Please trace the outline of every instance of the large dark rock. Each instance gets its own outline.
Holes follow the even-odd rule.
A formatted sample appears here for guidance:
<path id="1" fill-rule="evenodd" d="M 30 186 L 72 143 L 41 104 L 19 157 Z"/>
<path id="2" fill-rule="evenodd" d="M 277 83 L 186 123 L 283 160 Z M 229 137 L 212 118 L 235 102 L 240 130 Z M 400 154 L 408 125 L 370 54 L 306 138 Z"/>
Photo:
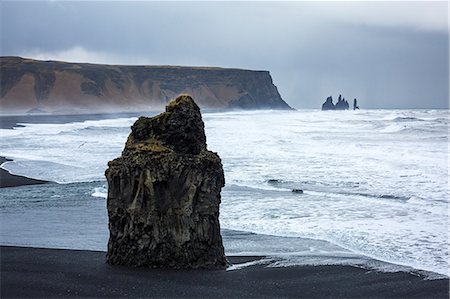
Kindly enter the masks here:
<path id="1" fill-rule="evenodd" d="M 109 162 L 106 174 L 108 182 L 108 197 L 107 201 L 110 236 L 108 246 L 107 263 L 117 265 L 174 268 L 219 268 L 227 266 L 220 233 L 219 218 L 220 191 L 224 184 L 224 176 L 221 161 L 217 154 L 207 150 L 203 123 L 199 108 L 190 96 L 182 95 L 169 103 L 164 113 L 152 118 L 141 117 L 134 124 L 121 157 Z"/>
<path id="2" fill-rule="evenodd" d="M 349 108 L 349 104 L 347 100 L 344 99 L 346 98 L 342 98 L 342 95 L 339 95 L 337 103 L 335 105 L 333 102 L 332 96 L 327 97 L 326 101 L 324 102 L 322 106 L 322 110 L 348 110 Z"/>
<path id="3" fill-rule="evenodd" d="M 335 110 L 335 105 L 333 104 L 333 100 L 331 95 L 329 98 L 328 96 L 325 102 L 324 102 L 322 106 L 322 110 Z"/>
<path id="4" fill-rule="evenodd" d="M 348 110 L 349 108 L 349 104 L 345 99 L 344 97 L 343 99 L 341 95 L 339 95 L 338 101 L 335 106 L 335 110 Z"/>

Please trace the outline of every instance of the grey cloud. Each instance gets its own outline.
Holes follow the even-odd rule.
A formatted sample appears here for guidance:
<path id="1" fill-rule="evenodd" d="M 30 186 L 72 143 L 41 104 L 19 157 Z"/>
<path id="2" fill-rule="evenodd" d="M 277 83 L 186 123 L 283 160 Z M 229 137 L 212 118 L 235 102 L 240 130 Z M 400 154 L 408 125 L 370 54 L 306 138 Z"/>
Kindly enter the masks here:
<path id="1" fill-rule="evenodd" d="M 368 108 L 448 108 L 448 42 L 447 17 L 440 8 L 446 9 L 446 3 L 439 4 L 386 2 L 378 3 L 363 3 L 257 2 L 62 2 L 1 2 L 1 54 L 64 58 L 72 49 L 82 49 L 91 60 L 113 63 L 134 63 L 219 66 L 269 70 L 284 99 L 295 108 L 318 108 L 327 96 L 341 93 L 349 98 L 358 97 L 362 106 Z"/>

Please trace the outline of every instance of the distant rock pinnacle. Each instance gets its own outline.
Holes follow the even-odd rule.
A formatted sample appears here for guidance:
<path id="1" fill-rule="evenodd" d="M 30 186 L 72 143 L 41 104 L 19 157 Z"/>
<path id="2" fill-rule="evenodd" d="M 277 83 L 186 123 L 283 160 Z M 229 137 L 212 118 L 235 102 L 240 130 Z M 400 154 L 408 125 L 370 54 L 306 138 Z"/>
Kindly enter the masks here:
<path id="1" fill-rule="evenodd" d="M 349 105 L 348 101 L 343 98 L 340 94 L 337 102 L 335 105 L 333 102 L 332 96 L 327 97 L 326 101 L 324 102 L 322 106 L 322 110 L 347 110 L 349 109 Z"/>

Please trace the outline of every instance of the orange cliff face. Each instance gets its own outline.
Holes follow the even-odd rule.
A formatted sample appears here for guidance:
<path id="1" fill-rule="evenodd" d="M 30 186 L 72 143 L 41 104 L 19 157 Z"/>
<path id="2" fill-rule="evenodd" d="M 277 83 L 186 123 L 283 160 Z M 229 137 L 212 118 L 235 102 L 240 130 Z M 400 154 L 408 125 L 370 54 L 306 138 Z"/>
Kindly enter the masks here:
<path id="1" fill-rule="evenodd" d="M 66 109 L 89 112 L 130 111 L 162 109 L 170 99 L 181 93 L 187 93 L 194 97 L 201 108 L 224 109 L 230 108 L 247 109 L 291 109 L 287 103 L 283 101 L 268 71 L 258 71 L 205 67 L 145 66 L 107 65 L 34 60 L 17 57 L 0 57 L 1 88 L 0 93 L 0 108 L 2 112 L 25 112 L 35 108 L 50 112 L 60 111 Z"/>

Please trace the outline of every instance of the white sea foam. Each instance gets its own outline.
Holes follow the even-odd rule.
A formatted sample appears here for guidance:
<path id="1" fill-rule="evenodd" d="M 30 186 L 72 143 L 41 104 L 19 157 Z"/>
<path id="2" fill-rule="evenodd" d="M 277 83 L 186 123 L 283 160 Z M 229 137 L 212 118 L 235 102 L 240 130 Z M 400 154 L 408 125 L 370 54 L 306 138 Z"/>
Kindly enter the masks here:
<path id="1" fill-rule="evenodd" d="M 221 226 L 230 229 L 288 237 L 302 237 L 328 241 L 359 255 L 369 256 L 379 260 L 445 274 L 449 266 L 448 217 L 449 190 L 448 185 L 448 124 L 449 114 L 447 110 L 389 110 L 326 112 L 312 111 L 249 111 L 203 114 L 209 149 L 218 152 L 223 161 L 228 190 L 223 195 L 221 209 Z M 0 155 L 14 158 L 14 162 L 5 163 L 2 167 L 16 174 L 64 183 L 103 180 L 108 161 L 120 155 L 135 117 L 63 124 L 26 124 L 13 130 L 1 130 Z M 106 187 L 91 187 L 91 196 L 106 197 Z M 304 190 L 304 194 L 295 194 L 290 191 L 295 188 Z M 280 183 L 268 184 L 269 179 L 279 179 Z"/>
<path id="2" fill-rule="evenodd" d="M 392 124 L 381 130 L 381 132 L 386 133 L 392 133 L 399 132 L 407 128 L 405 125 L 397 124 Z"/>
<path id="3" fill-rule="evenodd" d="M 228 267 L 227 267 L 226 271 L 233 271 L 242 269 L 248 267 L 258 265 L 264 265 L 270 263 L 272 260 L 268 258 L 262 258 L 264 259 L 260 259 L 253 261 L 246 262 L 244 263 L 234 264 Z"/>
<path id="4" fill-rule="evenodd" d="M 106 186 L 102 186 L 100 187 L 96 187 L 95 186 L 94 191 L 91 195 L 94 197 L 105 198 L 107 197 L 107 190 Z"/>

